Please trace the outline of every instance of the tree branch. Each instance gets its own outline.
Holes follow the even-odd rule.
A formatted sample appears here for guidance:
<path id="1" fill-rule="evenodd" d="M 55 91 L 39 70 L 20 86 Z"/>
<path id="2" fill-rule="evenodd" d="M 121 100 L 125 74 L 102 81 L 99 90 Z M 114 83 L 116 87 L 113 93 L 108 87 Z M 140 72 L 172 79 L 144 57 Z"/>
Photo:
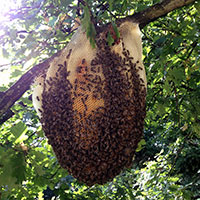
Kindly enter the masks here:
<path id="1" fill-rule="evenodd" d="M 30 87 L 35 77 L 36 77 L 45 70 L 47 69 L 50 63 L 54 58 L 55 57 L 60 55 L 61 51 L 58 52 L 51 57 L 43 62 L 33 67 L 27 72 L 13 85 L 6 91 L 0 94 L 0 119 L 5 118 L 5 115 L 7 112 L 12 106 Z M 118 22 L 121 23 L 124 21 L 129 20 L 136 22 L 140 24 L 140 28 L 142 28 L 151 22 L 154 21 L 160 17 L 164 16 L 168 13 L 174 10 L 195 2 L 195 0 L 163 0 L 163 1 L 148 8 L 131 16 L 126 17 L 123 19 L 119 19 Z"/>
<path id="2" fill-rule="evenodd" d="M 164 0 L 146 9 L 131 16 L 126 17 L 123 21 L 128 19 L 132 21 L 136 22 L 140 24 L 140 28 L 142 28 L 151 22 L 156 20 L 157 19 L 166 15 L 170 12 L 177 9 L 195 2 L 197 0 Z"/>
<path id="3" fill-rule="evenodd" d="M 46 60 L 43 62 L 33 67 L 20 78 L 15 84 L 10 87 L 7 91 L 0 93 L 0 119 L 2 119 L 6 116 L 3 115 L 6 114 L 7 111 L 30 87 L 30 86 L 35 78 L 36 77 L 43 72 L 48 68 L 51 61 L 56 57 L 60 55 L 61 51 L 59 51 L 51 57 Z"/>

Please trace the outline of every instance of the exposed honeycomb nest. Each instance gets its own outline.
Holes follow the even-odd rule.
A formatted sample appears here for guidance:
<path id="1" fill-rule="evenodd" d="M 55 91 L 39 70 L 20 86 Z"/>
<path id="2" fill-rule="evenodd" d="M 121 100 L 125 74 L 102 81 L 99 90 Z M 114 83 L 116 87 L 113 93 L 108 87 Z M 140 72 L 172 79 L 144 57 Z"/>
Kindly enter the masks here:
<path id="1" fill-rule="evenodd" d="M 106 41 L 106 31 L 97 37 L 97 48 L 93 49 L 81 28 L 77 32 L 60 57 L 59 57 L 52 62 L 47 73 L 36 80 L 36 85 L 33 95 L 33 101 L 37 111 L 41 119 L 42 126 L 49 143 L 52 147 L 61 166 L 69 171 L 74 177 L 90 186 L 96 184 L 104 184 L 120 173 L 120 171 L 126 167 L 130 167 L 137 145 L 143 134 L 143 127 L 145 115 L 146 79 L 144 68 L 141 58 L 141 40 L 138 25 L 127 22 L 120 26 L 120 41 L 109 47 Z"/>

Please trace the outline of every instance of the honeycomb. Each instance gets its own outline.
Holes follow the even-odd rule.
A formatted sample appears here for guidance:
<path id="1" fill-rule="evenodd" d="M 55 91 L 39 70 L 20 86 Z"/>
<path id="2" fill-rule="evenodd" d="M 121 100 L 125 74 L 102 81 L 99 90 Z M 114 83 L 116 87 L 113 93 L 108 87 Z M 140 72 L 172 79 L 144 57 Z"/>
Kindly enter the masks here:
<path id="1" fill-rule="evenodd" d="M 108 46 L 106 38 L 107 29 L 97 35 L 96 40 L 96 49 L 92 48 L 83 30 L 80 27 L 73 37 L 71 41 L 63 51 L 61 55 L 52 62 L 46 74 L 44 74 L 36 79 L 33 94 L 33 102 L 40 119 L 45 134 L 54 151 L 60 165 L 81 182 L 91 186 L 95 184 L 103 184 L 111 180 L 125 168 L 131 166 L 137 145 L 143 135 L 143 130 L 145 114 L 146 86 L 146 79 L 145 70 L 142 61 L 142 50 L 140 32 L 137 24 L 126 22 L 119 27 L 120 35 L 120 40 L 112 46 Z"/>

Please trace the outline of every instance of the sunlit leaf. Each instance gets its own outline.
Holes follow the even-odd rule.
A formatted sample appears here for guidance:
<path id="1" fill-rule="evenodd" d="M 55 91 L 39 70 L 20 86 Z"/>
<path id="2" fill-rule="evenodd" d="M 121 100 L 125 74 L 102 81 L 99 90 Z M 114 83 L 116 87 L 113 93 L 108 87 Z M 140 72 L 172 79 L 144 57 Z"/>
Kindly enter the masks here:
<path id="1" fill-rule="evenodd" d="M 27 138 L 28 137 L 24 134 L 27 132 L 27 126 L 21 121 L 20 121 L 17 123 L 13 126 L 12 126 L 10 130 L 13 134 L 15 139 L 13 140 L 17 143 L 21 142 Z"/>

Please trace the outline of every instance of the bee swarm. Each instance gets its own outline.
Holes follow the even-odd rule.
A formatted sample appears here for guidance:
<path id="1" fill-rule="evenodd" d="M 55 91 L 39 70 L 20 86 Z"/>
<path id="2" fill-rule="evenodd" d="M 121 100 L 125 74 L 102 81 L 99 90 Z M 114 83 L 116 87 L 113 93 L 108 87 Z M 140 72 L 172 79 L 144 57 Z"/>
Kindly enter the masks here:
<path id="1" fill-rule="evenodd" d="M 42 75 L 36 79 L 33 94 L 33 103 L 40 118 L 42 126 L 49 143 L 52 147 L 61 166 L 80 181 L 85 183 L 90 186 L 96 184 L 103 184 L 110 180 L 120 173 L 120 171 L 126 167 L 130 167 L 137 145 L 143 134 L 143 127 L 145 115 L 146 79 L 145 70 L 142 61 L 142 48 L 140 35 L 140 31 L 137 24 L 129 22 L 125 22 L 119 27 L 120 37 L 120 41 L 112 46 L 108 46 L 106 39 L 106 31 L 98 35 L 96 41 L 96 49 L 92 48 L 85 34 L 80 27 L 72 38 L 70 42 L 59 57 L 55 58 L 51 64 L 46 74 Z"/>

